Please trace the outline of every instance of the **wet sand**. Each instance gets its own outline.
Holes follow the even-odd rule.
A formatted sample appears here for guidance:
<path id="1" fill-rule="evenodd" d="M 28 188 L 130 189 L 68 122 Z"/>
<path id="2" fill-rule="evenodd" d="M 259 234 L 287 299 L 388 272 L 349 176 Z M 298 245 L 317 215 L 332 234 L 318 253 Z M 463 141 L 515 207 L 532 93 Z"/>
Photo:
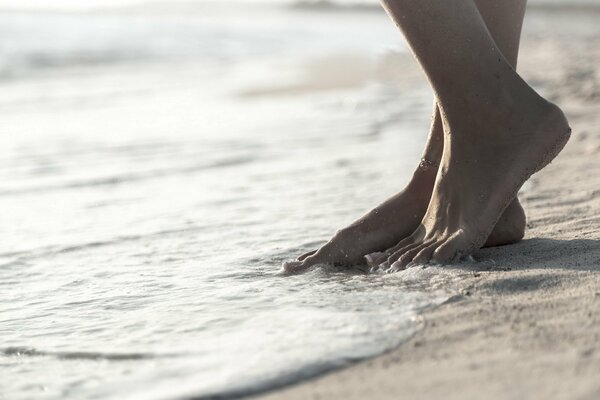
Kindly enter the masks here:
<path id="1" fill-rule="evenodd" d="M 267 399 L 395 399 L 399 398 L 426 399 L 600 399 L 600 243 L 600 66 L 599 30 L 593 20 L 600 21 L 600 12 L 568 13 L 563 10 L 538 11 L 528 15 L 520 62 L 521 74 L 566 111 L 573 129 L 573 137 L 561 155 L 549 166 L 530 180 L 521 198 L 528 214 L 528 229 L 525 240 L 517 245 L 480 251 L 475 257 L 482 263 L 452 268 L 459 278 L 452 283 L 456 295 L 446 304 L 422 315 L 423 329 L 398 349 L 386 355 L 290 388 L 261 397 Z M 399 61 L 408 69 L 405 78 L 408 85 L 419 72 L 404 61 Z"/>

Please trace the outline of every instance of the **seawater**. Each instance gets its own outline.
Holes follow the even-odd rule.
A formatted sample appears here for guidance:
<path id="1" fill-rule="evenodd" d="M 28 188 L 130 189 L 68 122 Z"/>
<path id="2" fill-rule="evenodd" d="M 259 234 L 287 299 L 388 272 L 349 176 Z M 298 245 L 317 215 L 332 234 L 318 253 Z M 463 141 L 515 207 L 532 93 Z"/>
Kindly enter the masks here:
<path id="1" fill-rule="evenodd" d="M 79 13 L 0 13 L 2 65 L 0 69 L 0 211 L 0 399 L 153 399 L 234 397 L 288 384 L 392 349 L 419 329 L 418 312 L 444 301 L 448 295 L 434 279 L 411 281 L 401 274 L 385 275 L 317 268 L 299 276 L 283 276 L 280 263 L 321 244 L 329 235 L 402 187 L 419 158 L 427 127 L 430 96 L 423 88 L 401 91 L 371 80 L 327 91 L 272 90 L 304 79 L 305 65 L 350 53 L 372 60 L 391 48 L 403 50 L 385 16 L 379 14 L 298 12 L 277 9 L 252 15 L 206 11 L 119 11 Z"/>

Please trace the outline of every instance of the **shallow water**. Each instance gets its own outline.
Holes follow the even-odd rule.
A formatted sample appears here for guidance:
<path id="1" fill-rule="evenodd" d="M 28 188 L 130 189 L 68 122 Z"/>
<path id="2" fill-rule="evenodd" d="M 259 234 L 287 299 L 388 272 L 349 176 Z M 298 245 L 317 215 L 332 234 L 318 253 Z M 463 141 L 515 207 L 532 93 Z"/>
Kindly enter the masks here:
<path id="1" fill-rule="evenodd" d="M 0 397 L 14 399 L 161 399 L 186 397 L 237 396 L 293 382 L 393 348 L 419 329 L 417 311 L 444 301 L 448 295 L 431 282 L 409 282 L 400 275 L 370 275 L 318 269 L 287 278 L 280 274 L 280 263 L 310 249 L 403 185 L 420 155 L 426 132 L 430 95 L 421 88 L 402 92 L 370 80 L 335 90 L 248 96 L 298 79 L 307 61 L 331 57 L 334 48 L 376 59 L 385 49 L 402 47 L 391 34 L 384 16 L 345 14 L 342 26 L 332 26 L 322 14 L 277 12 L 263 15 L 263 41 L 254 29 L 228 24 L 239 16 L 203 25 L 180 15 L 159 17 L 159 24 L 146 22 L 132 35 L 129 17 L 141 22 L 147 17 L 120 15 L 1 15 L 5 41 L 16 44 L 33 17 L 38 35 L 26 35 L 29 42 L 11 48 L 0 84 L 0 209 L 4 210 L 0 227 L 0 365 L 2 369 Z M 344 34 L 352 30 L 369 31 L 382 48 Z M 301 35 L 308 31 L 321 38 L 317 47 L 303 48 Z M 47 46 L 43 39 L 58 23 L 65 33 Z M 166 46 L 141 38 L 158 36 L 166 28 Z M 231 46 L 216 46 L 212 38 L 220 34 L 228 37 Z M 196 53 L 172 47 L 183 37 Z M 83 30 L 89 41 L 72 35 Z"/>

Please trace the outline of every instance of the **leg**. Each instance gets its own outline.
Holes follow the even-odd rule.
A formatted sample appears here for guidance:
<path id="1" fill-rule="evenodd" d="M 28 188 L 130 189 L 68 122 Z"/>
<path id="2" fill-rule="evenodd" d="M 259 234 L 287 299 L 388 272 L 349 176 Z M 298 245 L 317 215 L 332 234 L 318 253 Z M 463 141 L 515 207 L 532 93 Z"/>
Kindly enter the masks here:
<path id="1" fill-rule="evenodd" d="M 305 268 L 318 263 L 343 264 L 359 264 L 364 262 L 364 255 L 373 252 L 382 251 L 397 243 L 411 234 L 419 225 L 427 209 L 433 188 L 438 166 L 441 161 L 444 143 L 442 120 L 437 104 L 435 103 L 429 137 L 422 157 L 431 163 L 423 163 L 417 167 L 412 179 L 407 187 L 349 226 L 339 231 L 331 240 L 318 250 L 306 254 L 298 258 L 304 263 L 295 263 L 298 267 Z M 521 28 L 523 20 L 526 0 L 510 0 L 499 2 L 495 0 L 478 0 L 477 5 L 492 35 L 507 59 L 516 67 Z M 526 223 L 524 211 L 516 199 L 505 212 L 487 241 L 485 246 L 495 246 L 513 243 L 522 239 Z"/>
<path id="2" fill-rule="evenodd" d="M 526 7 L 527 0 L 506 0 L 501 2 L 494 0 L 474 0 L 478 10 L 483 19 L 490 34 L 509 64 L 516 70 L 521 33 Z M 499 220 L 487 241 L 485 246 L 495 246 L 513 243 L 523 238 L 526 221 L 522 207 L 516 197 Z M 401 244 L 390 249 L 385 253 L 373 254 L 369 256 L 371 266 L 377 266 L 389 257 L 389 253 L 394 254 L 405 245 L 401 242 Z M 443 143 L 443 128 L 441 128 L 439 141 Z M 442 124 L 439 107 L 437 109 L 440 127 Z M 440 162 L 442 155 L 440 151 L 436 162 Z M 431 189 L 433 190 L 434 181 L 431 181 Z M 427 144 L 430 149 L 431 139 Z"/>
<path id="3" fill-rule="evenodd" d="M 533 173 L 542 168 L 556 156 L 568 139 L 570 130 L 561 110 L 541 97 L 521 79 L 492 38 L 481 14 L 472 0 L 422 0 L 415 2 L 404 0 L 384 0 L 384 6 L 406 37 L 435 92 L 444 127 L 444 151 L 429 207 L 419 227 L 410 237 L 402 241 L 387 262 L 394 270 L 401 269 L 411 262 L 447 262 L 467 255 L 482 246 L 523 183 Z"/>

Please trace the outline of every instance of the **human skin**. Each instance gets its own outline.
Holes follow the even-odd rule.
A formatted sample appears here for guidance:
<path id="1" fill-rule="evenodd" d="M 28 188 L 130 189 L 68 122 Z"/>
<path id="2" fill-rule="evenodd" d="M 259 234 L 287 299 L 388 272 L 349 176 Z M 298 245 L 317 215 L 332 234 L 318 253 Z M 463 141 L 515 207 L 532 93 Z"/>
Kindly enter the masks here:
<path id="1" fill-rule="evenodd" d="M 442 155 L 444 144 L 443 126 L 439 106 L 435 101 L 430 131 L 423 155 L 423 160 L 428 160 L 418 165 L 407 187 L 347 227 L 338 231 L 328 242 L 319 249 L 300 256 L 295 264 L 290 263 L 286 265 L 301 269 L 316 264 L 356 265 L 365 263 L 364 256 L 372 252 L 385 250 L 411 234 L 418 226 L 427 209 Z M 491 35 L 508 62 L 516 69 L 521 32 L 527 0 L 477 0 L 476 5 Z M 524 211 L 516 198 L 505 211 L 484 246 L 497 246 L 519 242 L 523 238 L 526 222 Z"/>
<path id="2" fill-rule="evenodd" d="M 525 5 L 521 0 L 497 2 L 490 0 L 481 1 L 437 0 L 383 0 L 384 7 L 405 36 L 436 94 L 436 107 L 431 136 L 425 152 L 426 157 L 430 162 L 418 169 L 408 188 L 338 234 L 314 254 L 283 266 L 289 271 L 297 271 L 318 263 L 346 264 L 358 261 L 359 253 L 375 243 L 348 233 L 360 234 L 360 226 L 377 225 L 378 220 L 388 226 L 378 232 L 380 248 L 391 247 L 384 253 L 368 255 L 369 264 L 394 271 L 404 268 L 411 263 L 448 262 L 464 257 L 494 238 L 492 231 L 517 220 L 524 225 L 522 209 L 515 199 L 516 193 L 526 179 L 552 159 L 567 141 L 570 129 L 561 110 L 541 97 L 519 77 L 515 70 L 520 32 Z M 433 187 L 422 220 L 419 214 L 425 202 L 415 201 L 427 191 L 428 184 Z M 397 225 L 407 228 L 398 244 L 388 247 L 390 237 L 399 237 Z M 440 168 L 436 170 L 432 165 L 439 154 Z M 521 231 L 513 241 L 519 240 L 523 235 Z"/>
<path id="3" fill-rule="evenodd" d="M 483 18 L 472 0 L 422 0 L 415 2 L 404 0 L 383 0 L 384 6 L 404 34 L 435 92 L 444 130 L 444 149 L 429 206 L 418 228 L 408 237 L 386 252 L 383 261 L 372 256 L 372 262 L 393 273 L 415 263 L 447 263 L 464 258 L 483 245 L 504 211 L 515 197 L 522 184 L 534 173 L 545 167 L 562 149 L 570 137 L 568 122 L 560 108 L 544 99 L 520 77 L 502 53 L 489 33 Z"/>

